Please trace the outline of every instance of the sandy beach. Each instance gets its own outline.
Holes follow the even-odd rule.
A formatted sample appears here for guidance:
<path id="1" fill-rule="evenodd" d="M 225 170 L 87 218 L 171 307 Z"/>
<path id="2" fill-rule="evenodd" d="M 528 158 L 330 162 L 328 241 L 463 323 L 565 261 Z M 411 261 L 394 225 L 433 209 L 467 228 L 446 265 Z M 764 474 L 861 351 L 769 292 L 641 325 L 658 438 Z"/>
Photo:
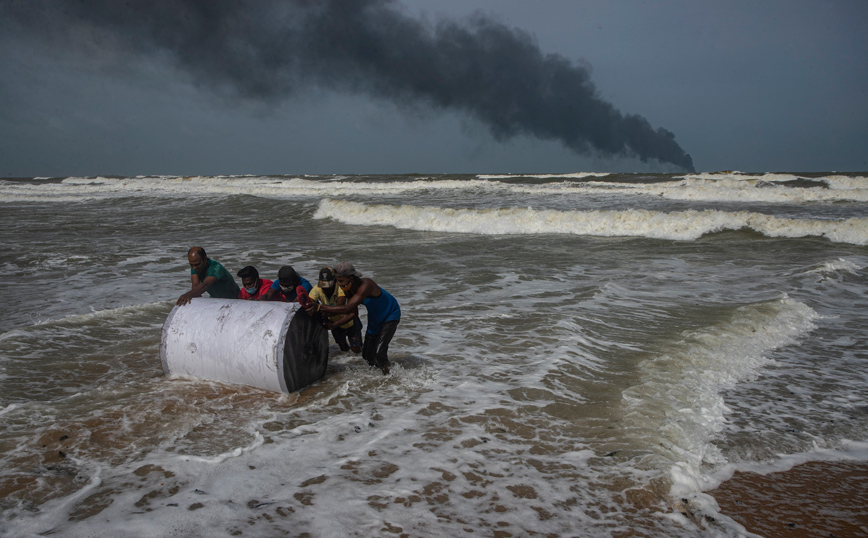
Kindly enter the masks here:
<path id="1" fill-rule="evenodd" d="M 738 472 L 717 489 L 709 492 L 718 501 L 721 511 L 745 526 L 748 531 L 770 538 L 786 537 L 801 538 L 845 538 L 868 537 L 868 462 L 810 462 L 793 467 L 790 471 L 772 473 L 764 475 L 752 472 Z"/>

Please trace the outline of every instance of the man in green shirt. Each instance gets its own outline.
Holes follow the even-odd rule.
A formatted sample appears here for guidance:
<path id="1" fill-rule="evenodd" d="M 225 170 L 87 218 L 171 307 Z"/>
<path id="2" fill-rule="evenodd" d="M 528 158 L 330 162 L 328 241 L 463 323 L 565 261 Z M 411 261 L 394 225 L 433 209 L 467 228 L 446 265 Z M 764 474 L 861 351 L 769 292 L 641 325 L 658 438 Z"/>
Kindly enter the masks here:
<path id="1" fill-rule="evenodd" d="M 180 296 L 176 304 L 180 306 L 188 304 L 193 297 L 199 297 L 207 291 L 212 298 L 236 299 L 240 289 L 231 274 L 218 262 L 207 257 L 205 250 L 201 247 L 193 247 L 188 252 L 188 261 L 191 268 L 190 272 L 192 287 L 190 291 Z"/>

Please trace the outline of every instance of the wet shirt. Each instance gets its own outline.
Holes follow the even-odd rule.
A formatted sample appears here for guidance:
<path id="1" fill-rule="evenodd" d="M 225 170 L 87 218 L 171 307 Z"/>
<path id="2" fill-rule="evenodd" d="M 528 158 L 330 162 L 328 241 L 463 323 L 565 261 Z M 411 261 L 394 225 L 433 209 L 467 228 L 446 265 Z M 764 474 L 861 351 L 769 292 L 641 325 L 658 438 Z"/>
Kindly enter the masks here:
<path id="1" fill-rule="evenodd" d="M 337 292 L 330 297 L 327 296 L 321 287 L 317 285 L 310 290 L 309 297 L 313 300 L 317 301 L 321 304 L 329 306 L 336 306 L 338 298 L 345 297 L 344 291 L 339 287 L 337 287 Z M 333 322 L 340 320 L 346 314 L 332 314 L 327 317 Z M 353 319 L 351 321 L 340 326 L 340 328 L 347 329 L 353 326 Z"/>
<path id="2" fill-rule="evenodd" d="M 217 280 L 207 291 L 212 298 L 236 299 L 240 289 L 233 277 L 220 263 L 215 260 L 209 259 L 204 279 L 200 274 L 200 283 L 210 276 L 214 276 Z M 191 268 L 190 275 L 196 274 L 195 270 Z"/>
<path id="3" fill-rule="evenodd" d="M 256 293 L 252 295 L 243 287 L 241 287 L 237 297 L 238 299 L 247 300 L 257 300 L 263 297 L 270 289 L 273 283 L 270 279 L 260 279 L 259 287 Z M 274 297 L 274 300 L 278 300 L 278 297 Z"/>
<path id="4" fill-rule="evenodd" d="M 383 288 L 378 286 L 382 295 L 378 297 L 367 297 L 363 301 L 368 313 L 368 324 L 367 333 L 372 335 L 378 333 L 382 324 L 389 321 L 396 321 L 401 319 L 401 309 L 396 299 Z"/>
<path id="5" fill-rule="evenodd" d="M 295 302 L 297 298 L 296 292 L 294 288 L 284 293 L 281 289 L 279 279 L 273 282 L 271 289 L 275 290 L 279 293 L 283 295 L 288 302 Z M 311 292 L 312 286 L 309 281 L 302 277 L 299 277 L 299 284 L 309 293 Z"/>

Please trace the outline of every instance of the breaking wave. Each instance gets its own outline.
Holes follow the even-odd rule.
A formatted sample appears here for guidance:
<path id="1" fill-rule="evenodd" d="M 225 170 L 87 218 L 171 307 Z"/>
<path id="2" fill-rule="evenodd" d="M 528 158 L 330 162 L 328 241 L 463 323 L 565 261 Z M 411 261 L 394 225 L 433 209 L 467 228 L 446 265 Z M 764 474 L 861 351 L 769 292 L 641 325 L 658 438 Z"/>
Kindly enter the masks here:
<path id="1" fill-rule="evenodd" d="M 668 213 L 638 209 L 618 211 L 573 211 L 537 210 L 530 208 L 476 209 L 459 209 L 402 205 L 374 205 L 330 199 L 323 199 L 313 217 L 320 219 L 328 218 L 350 225 L 383 225 L 412 230 L 491 235 L 548 234 L 564 234 L 609 237 L 629 236 L 676 240 L 695 240 L 707 234 L 731 230 L 749 229 L 768 237 L 796 238 L 813 236 L 826 238 L 834 242 L 868 245 L 868 218 L 852 218 L 838 221 L 811 219 L 792 219 L 745 211 L 727 212 L 716 210 L 692 210 Z"/>
<path id="2" fill-rule="evenodd" d="M 402 176 L 371 177 L 323 176 L 142 176 L 130 178 L 74 177 L 48 182 L 18 181 L 0 181 L 0 202 L 69 202 L 135 196 L 170 197 L 251 195 L 269 199 L 396 195 L 418 192 L 466 191 L 470 193 L 512 193 L 548 196 L 580 196 L 606 194 L 660 198 L 683 201 L 795 204 L 841 202 L 868 202 L 868 177 L 834 175 L 812 178 L 781 174 L 748 175 L 737 173 L 697 174 L 682 176 L 643 176 L 593 173 L 535 175 L 480 175 L 461 178 L 439 176 L 397 179 Z"/>

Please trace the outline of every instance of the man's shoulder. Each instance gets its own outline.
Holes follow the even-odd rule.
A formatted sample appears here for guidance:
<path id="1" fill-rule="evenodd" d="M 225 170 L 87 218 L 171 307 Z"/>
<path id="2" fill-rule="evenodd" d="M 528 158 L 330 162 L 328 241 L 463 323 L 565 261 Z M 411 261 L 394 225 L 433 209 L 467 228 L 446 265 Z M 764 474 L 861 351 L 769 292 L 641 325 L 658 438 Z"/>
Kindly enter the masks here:
<path id="1" fill-rule="evenodd" d="M 228 273 L 224 266 L 219 262 L 213 259 L 209 259 L 209 264 L 207 270 L 208 273 Z"/>
<path id="2" fill-rule="evenodd" d="M 317 285 L 318 286 L 313 286 L 309 293 L 309 296 L 314 299 L 320 298 L 321 296 L 324 297 L 324 293 L 321 287 Z"/>
<path id="3" fill-rule="evenodd" d="M 378 292 L 379 288 L 378 284 L 374 280 L 370 278 L 361 279 L 362 283 L 360 289 L 367 293 L 365 295 L 369 295 L 372 293 Z"/>

